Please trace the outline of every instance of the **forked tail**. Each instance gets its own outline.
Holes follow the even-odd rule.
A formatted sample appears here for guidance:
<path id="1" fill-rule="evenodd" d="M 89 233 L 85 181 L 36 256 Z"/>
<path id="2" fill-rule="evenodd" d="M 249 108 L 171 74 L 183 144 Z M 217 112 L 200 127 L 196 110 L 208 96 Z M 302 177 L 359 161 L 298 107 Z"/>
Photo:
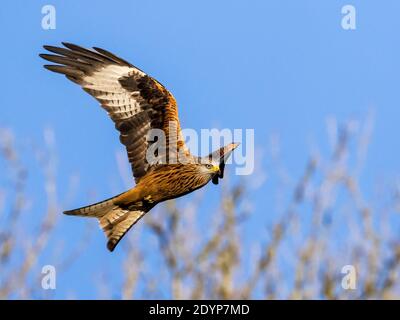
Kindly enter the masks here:
<path id="1" fill-rule="evenodd" d="M 125 193 L 121 194 L 111 198 L 91 205 L 68 211 L 64 211 L 64 214 L 85 217 L 94 217 L 98 219 L 100 226 L 105 233 L 108 240 L 107 247 L 110 251 L 113 251 L 119 242 L 126 233 L 142 216 L 150 210 L 143 207 L 140 202 L 132 204 L 123 207 L 117 203 L 118 197 Z"/>

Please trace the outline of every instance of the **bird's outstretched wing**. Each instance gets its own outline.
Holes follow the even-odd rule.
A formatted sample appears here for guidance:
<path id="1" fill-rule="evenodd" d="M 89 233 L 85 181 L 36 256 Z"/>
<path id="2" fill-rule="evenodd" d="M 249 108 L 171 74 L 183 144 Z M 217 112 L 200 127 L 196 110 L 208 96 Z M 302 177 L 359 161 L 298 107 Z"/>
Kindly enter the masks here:
<path id="1" fill-rule="evenodd" d="M 176 152 L 190 157 L 182 137 L 179 121 L 176 102 L 172 94 L 156 80 L 126 61 L 105 50 L 96 47 L 91 50 L 69 43 L 63 43 L 65 48 L 50 46 L 44 46 L 45 49 L 56 54 L 40 54 L 41 57 L 58 65 L 45 65 L 44 67 L 54 72 L 63 74 L 70 80 L 78 84 L 87 92 L 99 101 L 101 105 L 108 113 L 120 134 L 120 141 L 126 148 L 136 182 L 140 180 L 154 163 L 149 162 L 146 156 L 147 151 L 152 142 L 147 140 L 147 134 L 150 129 L 159 129 L 163 130 L 166 138 L 164 147 L 165 161 L 168 161 L 168 150 L 174 149 L 169 147 L 173 140 Z"/>

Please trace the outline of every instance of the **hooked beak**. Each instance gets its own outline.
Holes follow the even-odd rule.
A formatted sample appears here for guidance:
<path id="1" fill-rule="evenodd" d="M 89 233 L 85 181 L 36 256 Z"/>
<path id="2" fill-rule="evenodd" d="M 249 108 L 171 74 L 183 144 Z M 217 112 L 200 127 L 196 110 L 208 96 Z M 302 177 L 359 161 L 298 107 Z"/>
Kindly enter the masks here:
<path id="1" fill-rule="evenodd" d="M 220 161 L 219 169 L 212 179 L 213 184 L 217 185 L 218 184 L 218 180 L 223 178 L 224 174 L 225 163 L 234 149 L 236 149 L 239 145 L 239 143 L 232 143 L 222 148 L 217 151 L 215 151 L 219 153 Z"/>
<path id="2" fill-rule="evenodd" d="M 218 168 L 215 172 L 215 174 L 214 174 L 212 179 L 212 183 L 216 185 L 218 184 L 218 179 L 221 175 L 221 170 L 218 166 Z"/>
<path id="3" fill-rule="evenodd" d="M 218 178 L 219 180 L 218 176 L 219 175 L 215 175 L 212 179 L 212 183 L 216 185 L 218 185 L 218 181 L 219 183 Z"/>

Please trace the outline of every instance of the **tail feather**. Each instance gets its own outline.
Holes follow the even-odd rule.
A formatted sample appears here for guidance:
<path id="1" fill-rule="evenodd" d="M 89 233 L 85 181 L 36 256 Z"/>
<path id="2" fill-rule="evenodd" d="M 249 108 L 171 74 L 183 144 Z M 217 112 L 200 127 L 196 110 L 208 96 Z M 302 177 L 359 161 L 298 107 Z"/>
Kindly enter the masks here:
<path id="1" fill-rule="evenodd" d="M 112 252 L 122 238 L 136 222 L 140 220 L 147 212 L 147 210 L 140 210 L 130 211 L 119 208 L 113 210 L 106 216 L 100 219 L 100 225 L 108 238 L 107 247 Z"/>
<path id="2" fill-rule="evenodd" d="M 115 202 L 116 198 L 121 195 L 118 195 L 114 197 L 91 205 L 76 209 L 67 211 L 64 211 L 64 214 L 78 216 L 98 218 L 100 226 L 104 232 L 108 240 L 107 247 L 110 251 L 113 251 L 119 242 L 129 229 L 147 213 L 150 209 L 144 207 L 140 201 L 127 207 L 123 207 Z"/>
<path id="3" fill-rule="evenodd" d="M 62 212 L 67 215 L 71 215 L 87 217 L 95 217 L 100 218 L 108 212 L 115 206 L 114 201 L 119 195 L 116 196 L 94 204 L 75 209 Z"/>

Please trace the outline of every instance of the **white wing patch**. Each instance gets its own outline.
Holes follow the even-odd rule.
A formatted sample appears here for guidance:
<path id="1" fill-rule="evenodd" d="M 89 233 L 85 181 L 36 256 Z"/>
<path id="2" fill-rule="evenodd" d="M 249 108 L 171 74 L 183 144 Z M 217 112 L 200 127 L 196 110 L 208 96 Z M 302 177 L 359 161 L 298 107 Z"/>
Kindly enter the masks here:
<path id="1" fill-rule="evenodd" d="M 114 121 L 127 119 L 143 110 L 140 105 L 140 92 L 136 91 L 130 92 L 123 88 L 120 84 L 118 80 L 125 76 L 134 76 L 141 77 L 145 75 L 145 73 L 138 69 L 126 66 L 108 65 L 82 78 L 83 82 L 82 87 L 91 93 L 102 105 L 106 110 Z"/>

